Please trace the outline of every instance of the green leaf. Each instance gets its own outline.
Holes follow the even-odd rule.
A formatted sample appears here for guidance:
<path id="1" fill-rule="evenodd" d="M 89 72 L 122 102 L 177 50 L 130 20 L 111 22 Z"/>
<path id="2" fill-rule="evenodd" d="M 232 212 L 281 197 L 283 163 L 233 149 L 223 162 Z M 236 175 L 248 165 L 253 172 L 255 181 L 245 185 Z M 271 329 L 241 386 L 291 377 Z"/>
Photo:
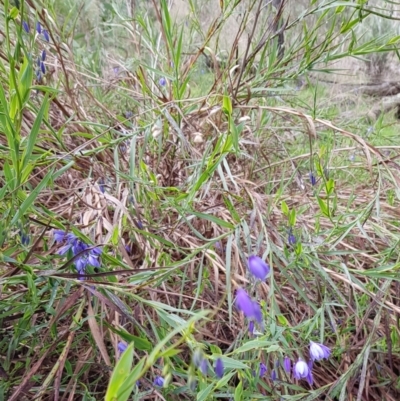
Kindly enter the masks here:
<path id="1" fill-rule="evenodd" d="M 119 360 L 114 369 L 106 392 L 105 401 L 110 401 L 119 400 L 118 395 L 119 390 L 128 377 L 132 367 L 134 352 L 134 345 L 132 342 L 122 354 Z M 126 400 L 129 396 L 129 393 L 126 398 Z"/>
<path id="2" fill-rule="evenodd" d="M 233 115 L 232 114 L 232 105 L 230 97 L 228 95 L 224 95 L 223 98 L 223 106 L 222 108 L 225 113 L 229 116 Z"/>
<path id="3" fill-rule="evenodd" d="M 267 340 L 262 340 L 256 339 L 247 342 L 241 346 L 239 348 L 235 349 L 234 354 L 245 352 L 256 349 L 263 349 L 271 345 L 271 341 Z"/>
<path id="4" fill-rule="evenodd" d="M 209 386 L 199 392 L 198 392 L 196 400 L 198 401 L 202 401 L 209 400 L 208 395 L 209 397 L 209 395 L 213 389 L 214 385 L 214 383 L 211 383 Z"/>
<path id="5" fill-rule="evenodd" d="M 53 174 L 53 170 L 50 170 L 42 180 L 33 190 L 29 195 L 23 202 L 14 216 L 10 224 L 13 225 L 25 214 L 28 209 L 34 202 L 41 191 L 52 177 Z"/>
<path id="6" fill-rule="evenodd" d="M 242 401 L 243 399 L 243 383 L 244 382 L 240 381 L 236 388 L 234 396 L 234 400 L 237 401 Z"/>
<path id="7" fill-rule="evenodd" d="M 28 165 L 31 164 L 31 156 L 38 136 L 44 113 L 48 99 L 48 94 L 46 94 L 43 100 L 42 105 L 37 115 L 34 123 L 28 137 L 28 141 L 23 153 L 22 160 L 22 176 L 26 179 L 28 178 L 24 172 Z"/>
<path id="8" fill-rule="evenodd" d="M 11 11 L 10 9 L 9 17 L 10 19 L 14 19 L 19 15 L 19 11 L 17 7 L 12 7 Z"/>
<path id="9" fill-rule="evenodd" d="M 289 225 L 292 227 L 294 227 L 296 223 L 296 213 L 295 209 L 292 209 L 289 217 Z"/>
<path id="10" fill-rule="evenodd" d="M 360 18 L 355 18 L 355 19 L 349 22 L 341 28 L 340 34 L 341 33 L 346 33 L 348 31 L 359 22 L 360 22 Z"/>
<path id="11" fill-rule="evenodd" d="M 283 200 L 281 203 L 281 209 L 283 214 L 288 217 L 289 215 L 289 208 L 286 202 Z"/>
<path id="12" fill-rule="evenodd" d="M 245 364 L 244 363 L 229 357 L 222 355 L 214 355 L 213 354 L 212 359 L 215 360 L 219 358 L 222 360 L 223 364 L 226 369 L 249 369 L 249 367 Z"/>
<path id="13" fill-rule="evenodd" d="M 115 401 L 124 401 L 128 400 L 133 389 L 136 384 L 137 380 L 143 375 L 143 369 L 145 362 L 145 358 L 142 358 L 135 367 L 118 390 L 117 395 L 115 399 Z"/>
<path id="14" fill-rule="evenodd" d="M 192 214 L 201 219 L 207 220 L 216 224 L 221 227 L 227 228 L 230 229 L 234 229 L 234 225 L 217 217 L 210 214 L 203 213 L 194 211 L 192 211 Z"/>
<path id="15" fill-rule="evenodd" d="M 325 216 L 330 217 L 330 215 L 329 210 L 327 205 L 321 198 L 317 196 L 317 200 L 319 204 L 319 206 L 322 212 Z"/>

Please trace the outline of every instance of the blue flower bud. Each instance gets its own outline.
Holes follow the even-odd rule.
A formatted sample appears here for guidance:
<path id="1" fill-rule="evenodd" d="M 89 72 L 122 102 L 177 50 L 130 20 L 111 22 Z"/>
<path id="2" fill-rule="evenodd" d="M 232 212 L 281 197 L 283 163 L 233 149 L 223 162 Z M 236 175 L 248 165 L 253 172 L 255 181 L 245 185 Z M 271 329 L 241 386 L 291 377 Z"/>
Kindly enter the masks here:
<path id="1" fill-rule="evenodd" d="M 223 377 L 224 373 L 224 367 L 223 362 L 221 358 L 219 358 L 216 360 L 215 369 L 214 367 L 215 373 L 216 375 L 219 379 Z"/>
<path id="2" fill-rule="evenodd" d="M 260 363 L 259 376 L 262 377 L 267 373 L 267 368 L 265 364 L 264 363 Z"/>
<path id="3" fill-rule="evenodd" d="M 117 346 L 118 349 L 120 353 L 122 353 L 127 349 L 128 345 L 124 342 L 119 342 Z"/>
<path id="4" fill-rule="evenodd" d="M 288 241 L 289 245 L 293 245 L 292 246 L 296 244 L 297 240 L 294 234 L 290 231 L 289 232 L 288 237 Z"/>
<path id="5" fill-rule="evenodd" d="M 39 21 L 37 21 L 36 24 L 36 30 L 38 34 L 41 34 L 42 33 L 42 29 L 41 25 Z"/>
<path id="6" fill-rule="evenodd" d="M 48 31 L 45 29 L 43 29 L 42 32 L 44 39 L 48 42 L 50 42 L 50 37 Z"/>
<path id="7" fill-rule="evenodd" d="M 251 273 L 257 278 L 261 280 L 265 280 L 267 277 L 270 271 L 270 266 L 259 257 L 254 255 L 253 255 L 249 257 L 248 262 L 248 266 Z"/>
<path id="8" fill-rule="evenodd" d="M 25 21 L 23 21 L 22 24 L 22 26 L 25 32 L 28 33 L 30 32 L 30 28 L 28 23 Z"/>
<path id="9" fill-rule="evenodd" d="M 163 77 L 159 79 L 159 84 L 164 87 L 166 84 L 166 79 Z"/>
<path id="10" fill-rule="evenodd" d="M 41 71 L 44 75 L 46 73 L 46 69 L 44 63 L 42 62 L 41 61 L 40 66 Z"/>
<path id="11" fill-rule="evenodd" d="M 160 376 L 156 376 L 156 378 L 154 380 L 154 385 L 159 387 L 163 387 L 165 380 L 165 379 Z"/>
<path id="12" fill-rule="evenodd" d="M 313 172 L 311 170 L 309 174 L 310 181 L 312 186 L 315 186 L 317 181 L 315 176 Z"/>
<path id="13" fill-rule="evenodd" d="M 43 49 L 41 55 L 41 60 L 44 62 L 46 58 L 46 50 Z"/>
<path id="14" fill-rule="evenodd" d="M 287 355 L 284 359 L 283 364 L 284 370 L 288 373 L 290 372 L 291 368 L 291 361 L 289 357 Z"/>

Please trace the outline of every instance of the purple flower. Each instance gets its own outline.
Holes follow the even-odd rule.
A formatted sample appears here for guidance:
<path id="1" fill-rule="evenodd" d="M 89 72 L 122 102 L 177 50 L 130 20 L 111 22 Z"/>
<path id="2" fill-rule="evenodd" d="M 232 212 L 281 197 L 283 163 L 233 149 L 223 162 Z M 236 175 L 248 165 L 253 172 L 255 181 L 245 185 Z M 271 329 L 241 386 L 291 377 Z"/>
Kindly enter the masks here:
<path id="1" fill-rule="evenodd" d="M 22 24 L 22 26 L 25 32 L 28 33 L 30 32 L 30 28 L 28 23 L 25 21 L 23 21 Z"/>
<path id="2" fill-rule="evenodd" d="M 46 73 L 46 69 L 44 63 L 42 62 L 40 62 L 40 68 L 42 73 L 44 74 Z"/>
<path id="3" fill-rule="evenodd" d="M 248 326 L 249 334 L 254 335 L 254 331 L 255 329 L 254 325 L 254 321 L 250 321 Z"/>
<path id="4" fill-rule="evenodd" d="M 50 42 L 50 39 L 48 31 L 45 29 L 43 29 L 42 32 L 44 39 L 48 42 Z"/>
<path id="5" fill-rule="evenodd" d="M 46 50 L 42 50 L 41 56 L 41 60 L 44 62 L 46 58 Z"/>
<path id="6" fill-rule="evenodd" d="M 253 255 L 249 257 L 248 262 L 248 266 L 251 273 L 257 278 L 261 280 L 265 280 L 268 275 L 270 271 L 270 266 L 259 257 L 254 255 Z"/>
<path id="7" fill-rule="evenodd" d="M 313 172 L 311 170 L 309 174 L 310 181 L 312 186 L 315 186 L 316 184 L 316 178 Z"/>
<path id="8" fill-rule="evenodd" d="M 159 85 L 164 87 L 166 84 L 166 79 L 163 77 L 159 79 Z"/>
<path id="9" fill-rule="evenodd" d="M 202 359 L 200 362 L 199 367 L 200 370 L 203 375 L 207 375 L 208 371 L 208 364 L 206 359 Z"/>
<path id="10" fill-rule="evenodd" d="M 277 374 L 275 368 L 273 371 L 272 369 L 271 376 L 271 380 L 273 381 L 277 380 Z"/>
<path id="11" fill-rule="evenodd" d="M 223 377 L 224 373 L 224 367 L 223 362 L 221 358 L 218 358 L 216 361 L 214 369 L 215 371 L 216 376 L 220 379 Z"/>
<path id="12" fill-rule="evenodd" d="M 288 236 L 288 241 L 289 245 L 293 245 L 292 246 L 296 244 L 297 240 L 295 236 L 290 229 Z"/>
<path id="13" fill-rule="evenodd" d="M 296 363 L 293 368 L 293 375 L 297 380 L 305 378 L 309 383 L 311 386 L 313 382 L 312 372 L 310 366 L 300 358 L 299 359 Z"/>
<path id="14" fill-rule="evenodd" d="M 55 230 L 53 233 L 55 241 L 57 242 L 61 242 L 64 241 L 66 234 L 66 232 L 62 230 Z"/>
<path id="15" fill-rule="evenodd" d="M 154 380 L 154 385 L 159 387 L 163 387 L 165 380 L 160 376 L 156 376 L 156 378 Z"/>
<path id="16" fill-rule="evenodd" d="M 41 25 L 39 21 L 37 21 L 36 24 L 36 30 L 38 34 L 41 34 L 42 33 L 42 29 Z"/>
<path id="17" fill-rule="evenodd" d="M 252 301 L 246 291 L 240 288 L 236 291 L 236 306 L 238 310 L 242 311 L 247 318 L 251 319 L 255 319 L 258 323 L 262 323 L 262 312 L 260 306 L 256 301 Z"/>
<path id="18" fill-rule="evenodd" d="M 117 346 L 119 352 L 122 353 L 127 349 L 128 345 L 124 342 L 119 342 Z"/>
<path id="19" fill-rule="evenodd" d="M 291 368 L 291 361 L 289 357 L 287 355 L 284 359 L 283 364 L 284 370 L 288 373 L 290 372 Z"/>
<path id="20" fill-rule="evenodd" d="M 100 178 L 98 182 L 99 188 L 102 193 L 105 193 L 105 183 L 103 178 Z"/>
<path id="21" fill-rule="evenodd" d="M 259 368 L 259 376 L 262 377 L 267 373 L 267 368 L 265 364 L 264 363 L 260 363 Z"/>
<path id="22" fill-rule="evenodd" d="M 325 358 L 329 358 L 331 351 L 328 347 L 322 344 L 313 342 L 314 341 L 310 341 L 310 356 L 313 362 L 314 361 L 318 361 Z"/>
<path id="23" fill-rule="evenodd" d="M 192 356 L 192 360 L 193 364 L 197 367 L 200 367 L 200 365 L 203 359 L 203 354 L 201 350 L 200 349 L 196 349 L 193 354 Z"/>
<path id="24" fill-rule="evenodd" d="M 256 321 L 260 324 L 262 323 L 262 317 L 263 319 L 261 308 L 257 301 L 253 301 L 253 316 Z"/>

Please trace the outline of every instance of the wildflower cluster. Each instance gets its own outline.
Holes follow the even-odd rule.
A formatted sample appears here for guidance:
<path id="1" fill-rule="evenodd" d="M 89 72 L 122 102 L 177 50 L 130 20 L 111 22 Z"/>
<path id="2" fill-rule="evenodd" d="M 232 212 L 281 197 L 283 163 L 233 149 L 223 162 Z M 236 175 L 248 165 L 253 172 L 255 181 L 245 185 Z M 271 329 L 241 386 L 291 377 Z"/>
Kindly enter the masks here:
<path id="1" fill-rule="evenodd" d="M 42 78 L 46 73 L 46 69 L 45 62 L 47 54 L 46 50 L 42 48 L 42 50 L 39 54 L 36 59 L 35 66 L 35 74 L 37 82 L 41 82 Z M 38 37 L 42 37 L 45 42 L 50 42 L 50 38 L 49 33 L 45 28 L 44 30 L 39 20 L 36 23 L 36 30 Z M 25 32 L 29 34 L 30 33 L 30 29 L 29 25 L 27 21 L 22 21 L 22 27 Z"/>
<path id="2" fill-rule="evenodd" d="M 69 251 L 71 251 L 73 256 L 80 255 L 75 261 L 75 266 L 79 274 L 84 274 L 86 269 L 88 265 L 95 267 L 100 267 L 100 262 L 99 258 L 102 252 L 102 250 L 98 247 L 92 248 L 79 239 L 72 233 L 67 233 L 62 230 L 54 230 L 54 238 L 57 243 L 66 243 L 59 249 L 58 254 L 63 255 Z"/>
<path id="3" fill-rule="evenodd" d="M 254 323 L 251 321 L 256 321 L 257 323 L 262 324 L 262 311 L 260 306 L 258 302 L 250 298 L 249 294 L 243 289 L 239 288 L 236 292 L 236 306 L 239 311 L 242 311 L 246 318 L 251 320 L 250 324 L 249 329 L 252 333 L 254 330 Z M 258 256 L 253 255 L 248 258 L 248 267 L 250 271 L 254 277 L 264 281 L 270 273 L 270 269 L 269 265 Z"/>
<path id="4" fill-rule="evenodd" d="M 309 351 L 310 355 L 310 359 L 307 363 L 300 358 L 298 360 L 295 364 L 293 368 L 293 375 L 295 379 L 306 379 L 311 386 L 313 383 L 313 379 L 312 370 L 314 361 L 318 361 L 326 358 L 329 358 L 331 351 L 327 346 L 311 341 L 310 343 L 310 347 Z"/>
<path id="5" fill-rule="evenodd" d="M 203 375 L 207 375 L 208 373 L 208 362 L 201 350 L 197 350 L 193 353 L 192 360 L 194 366 L 198 368 Z M 214 368 L 214 371 L 217 377 L 218 378 L 222 378 L 224 374 L 224 367 L 223 362 L 221 358 L 217 358 Z"/>
<path id="6" fill-rule="evenodd" d="M 327 346 L 311 341 L 309 350 L 310 360 L 307 364 L 301 357 L 293 366 L 293 377 L 298 380 L 302 379 L 306 379 L 311 386 L 313 382 L 312 370 L 314 361 L 317 361 L 329 358 L 331 351 Z M 257 301 L 252 300 L 248 294 L 243 288 L 238 288 L 236 294 L 236 306 L 239 311 L 243 312 L 246 318 L 250 319 L 249 332 L 254 335 L 254 320 L 260 324 L 262 321 L 262 312 L 260 306 Z M 248 262 L 248 266 L 249 270 L 255 278 L 262 280 L 266 279 L 270 272 L 270 266 L 259 257 L 254 255 L 249 257 Z M 283 367 L 287 374 L 291 372 L 292 363 L 289 357 L 285 357 L 283 361 Z M 267 368 L 264 364 L 260 364 L 259 375 L 261 378 L 267 372 Z M 271 378 L 274 382 L 277 378 L 277 370 L 273 369 L 271 373 Z M 290 229 L 289 236 L 293 235 Z M 296 241 L 292 239 L 293 245 Z"/>

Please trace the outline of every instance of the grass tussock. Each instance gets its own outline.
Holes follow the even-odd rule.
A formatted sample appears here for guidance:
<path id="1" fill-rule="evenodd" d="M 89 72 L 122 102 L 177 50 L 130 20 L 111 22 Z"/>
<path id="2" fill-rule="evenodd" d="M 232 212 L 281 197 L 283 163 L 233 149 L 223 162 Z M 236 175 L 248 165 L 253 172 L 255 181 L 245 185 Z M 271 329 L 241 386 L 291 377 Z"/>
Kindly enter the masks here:
<path id="1" fill-rule="evenodd" d="M 386 61 L 397 56 L 398 37 L 394 29 L 374 39 L 364 32 L 368 20 L 385 27 L 395 26 L 398 5 L 392 2 L 353 3 L 269 1 L 174 2 L 76 2 L 18 1 L 2 1 L 1 21 L 3 44 L 0 54 L 0 213 L 0 399 L 15 400 L 270 400 L 398 400 L 400 367 L 399 201 L 400 197 L 398 123 L 396 115 L 384 107 L 371 118 L 370 110 L 379 108 L 380 98 L 370 96 L 361 88 L 334 83 L 338 77 L 352 72 L 334 69 L 335 64 L 354 57 L 369 76 L 375 59 L 382 75 Z M 249 267 L 249 256 L 258 255 L 268 266 L 259 263 Z"/>

